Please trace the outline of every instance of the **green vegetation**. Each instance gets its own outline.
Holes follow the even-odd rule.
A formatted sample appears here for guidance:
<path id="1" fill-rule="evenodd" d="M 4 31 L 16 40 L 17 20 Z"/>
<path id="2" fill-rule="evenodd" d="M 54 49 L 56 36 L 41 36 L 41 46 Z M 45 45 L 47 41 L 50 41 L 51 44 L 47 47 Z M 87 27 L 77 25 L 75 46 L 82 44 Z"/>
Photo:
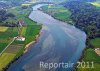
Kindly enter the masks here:
<path id="1" fill-rule="evenodd" d="M 7 66 L 12 60 L 13 58 L 14 60 L 15 54 L 9 53 L 3 53 L 0 57 L 0 71 L 3 71 L 3 67 L 4 69 L 6 65 Z"/>
<path id="2" fill-rule="evenodd" d="M 100 38 L 96 38 L 91 40 L 91 44 L 96 48 L 100 48 Z"/>
<path id="3" fill-rule="evenodd" d="M 79 23 L 77 25 L 78 28 L 80 28 L 82 30 L 84 30 L 87 34 L 88 38 L 87 38 L 87 47 L 86 50 L 84 51 L 84 57 L 81 60 L 85 61 L 85 62 L 92 62 L 93 61 L 94 62 L 94 68 L 78 68 L 77 71 L 99 71 L 100 70 L 100 56 L 96 54 L 96 52 L 94 51 L 94 48 L 100 48 L 100 38 L 99 37 L 96 37 L 99 36 L 100 33 L 98 27 L 99 28 L 99 25 L 98 26 L 96 24 L 94 24 L 94 22 L 92 22 L 92 25 L 88 24 L 88 22 L 91 23 L 90 21 L 91 21 L 91 19 L 87 18 L 87 16 L 91 16 L 87 14 L 90 14 L 91 12 L 90 11 L 87 11 L 88 9 L 86 9 L 87 7 L 86 6 L 88 6 L 88 5 L 85 6 L 85 5 L 82 5 L 83 3 L 82 4 L 78 2 L 78 3 L 76 3 L 75 5 L 74 4 L 75 2 L 72 3 L 73 6 L 70 5 L 71 3 L 68 3 L 68 8 L 67 5 L 65 5 L 66 8 L 63 7 L 63 6 L 60 6 L 60 8 L 58 8 L 59 9 L 59 11 L 54 9 L 54 7 L 57 7 L 57 6 L 52 6 L 50 8 L 47 6 L 42 7 L 42 9 L 43 11 L 53 16 L 55 18 L 59 20 L 64 21 L 64 22 L 68 22 L 69 23 L 69 21 L 74 21 L 72 23 L 74 22 L 74 25 L 75 23 Z M 65 10 L 63 12 L 59 12 L 60 10 Z M 94 7 L 94 6 L 92 8 L 97 8 L 97 7 Z M 100 7 L 98 7 L 98 9 L 100 10 Z M 92 13 L 94 12 L 91 9 Z M 98 23 L 97 21 L 93 20 Z M 72 8 L 69 8 L 69 7 L 72 7 Z M 86 9 L 86 11 L 83 10 Z M 89 6 L 91 6 L 90 4 Z M 75 8 L 77 6 L 77 8 Z M 95 11 L 96 9 L 94 9 Z M 81 21 L 80 23 L 79 21 Z M 87 26 L 86 24 L 88 24 Z M 74 5 L 74 8 L 73 8 Z M 88 12 L 88 13 L 85 13 Z M 83 19 L 83 22 L 82 19 Z M 70 9 L 68 10 L 68 9 Z M 71 10 L 69 11 L 69 10 Z M 57 11 L 55 12 L 55 11 Z M 72 11 L 70 12 L 70 11 Z M 81 13 L 83 13 L 81 14 Z M 74 16 L 74 15 L 76 15 Z M 84 20 L 84 19 L 86 19 Z M 77 20 L 75 21 L 75 20 Z M 84 27 L 82 28 L 82 27 Z M 96 35 L 98 35 L 96 36 Z M 80 5 L 81 5 L 81 6 Z M 80 7 L 79 7 L 80 6 Z M 91 8 L 91 7 L 90 7 Z M 78 8 L 79 8 L 79 9 Z M 89 9 L 90 10 L 90 9 Z M 82 11 L 83 11 L 83 12 Z M 82 16 L 83 16 L 83 17 Z M 86 22 L 85 21 L 86 21 Z M 76 25 L 75 25 L 76 26 Z"/>
<path id="4" fill-rule="evenodd" d="M 22 6 L 30 6 L 32 4 L 22 4 Z"/>
<path id="5" fill-rule="evenodd" d="M 6 27 L 10 26 L 10 27 L 15 25 L 13 24 L 15 20 L 14 17 L 15 19 L 15 15 L 9 12 L 6 11 L 8 10 L 1 9 L 0 12 L 0 25 L 4 26 L 8 26 Z"/>
<path id="6" fill-rule="evenodd" d="M 2 52 L 2 51 L 8 44 L 4 42 L 3 42 L 1 43 L 0 44 L 0 52 Z"/>
<path id="7" fill-rule="evenodd" d="M 82 2 L 76 1 L 72 1 L 70 2 L 66 2 L 64 5 L 63 3 L 64 7 L 65 7 L 70 10 L 72 14 L 71 15 L 71 19 L 75 22 L 75 26 L 80 29 L 84 31 L 85 31 L 89 38 L 95 38 L 95 37 L 100 35 L 99 30 L 100 32 L 100 22 L 99 24 L 100 19 L 99 21 L 100 16 L 100 12 L 97 8 L 96 10 L 96 7 L 89 3 Z"/>
<path id="8" fill-rule="evenodd" d="M 0 26 L 0 32 L 4 32 L 9 28 L 7 27 Z"/>
<path id="9" fill-rule="evenodd" d="M 75 1 L 71 1 L 73 2 L 67 2 L 63 5 L 72 12 L 71 19 L 75 22 L 75 26 L 82 30 L 86 32 L 87 36 L 87 40 L 86 44 L 87 42 L 87 47 L 85 51 L 84 50 L 84 55 L 82 59 L 80 60 L 83 61 L 88 62 L 92 62 L 93 60 L 94 64 L 94 68 L 85 68 L 87 67 L 83 68 L 77 68 L 77 71 L 98 71 L 100 70 L 99 66 L 100 68 L 100 56 L 96 54 L 96 51 L 95 53 L 94 48 L 96 48 L 100 47 L 100 43 L 99 45 L 100 39 L 100 31 L 99 33 L 100 29 L 100 25 L 99 21 L 100 15 L 100 11 L 96 8 L 98 7 L 93 6 L 92 4 L 81 2 Z"/>
<path id="10" fill-rule="evenodd" d="M 83 60 L 86 61 L 93 61 L 97 63 L 100 63 L 100 56 L 99 56 L 95 53 L 94 49 L 89 48 L 89 50 L 88 48 L 85 52 L 85 55 Z"/>
<path id="11" fill-rule="evenodd" d="M 23 9 L 22 7 L 18 6 L 17 7 L 13 7 L 10 9 L 8 9 L 8 13 L 9 12 L 15 15 L 16 17 L 16 22 L 20 20 L 24 20 L 27 16 L 28 17 L 29 12 L 30 14 L 31 8 Z"/>
<path id="12" fill-rule="evenodd" d="M 95 6 L 100 7 L 100 3 L 94 2 L 90 3 L 93 4 Z"/>
<path id="13" fill-rule="evenodd" d="M 42 9 L 43 11 L 49 14 L 54 17 L 54 18 L 68 23 L 72 24 L 72 21 L 70 15 L 71 17 L 71 12 L 67 9 L 62 6 L 63 5 L 48 5 L 50 6 L 46 5 L 48 6 L 43 6 Z"/>
<path id="14" fill-rule="evenodd" d="M 13 21 L 13 24 L 15 24 L 19 21 L 24 21 L 23 28 L 22 26 L 21 36 L 25 37 L 25 41 L 19 41 L 15 40 L 3 53 L 0 57 L 0 71 L 3 71 L 12 61 L 22 55 L 25 49 L 25 46 L 29 43 L 33 41 L 34 41 L 36 35 L 38 35 L 41 28 L 41 27 L 40 25 L 36 25 L 36 23 L 29 19 L 28 16 L 32 9 L 30 8 L 26 8 L 24 9 L 20 6 L 16 7 L 14 7 L 10 9 L 8 9 L 8 13 L 9 12 L 15 15 L 16 19 L 17 20 Z M 13 38 L 18 36 L 18 27 L 2 27 L 1 25 L 2 29 L 0 29 L 0 52 L 11 42 Z M 12 20 L 13 19 L 8 19 L 7 22 L 11 22 Z"/>
<path id="15" fill-rule="evenodd" d="M 0 32 L 0 52 L 11 42 L 14 37 L 18 35 L 17 32 L 17 28 L 5 27 L 4 26 L 2 30 L 4 31 Z M 1 27 L 2 27 L 2 26 L 1 25 Z"/>
<path id="16" fill-rule="evenodd" d="M 92 62 L 93 60 L 94 64 L 94 68 L 85 68 L 87 67 L 83 68 L 78 68 L 77 71 L 99 71 L 100 69 L 100 64 L 99 66 L 100 62 L 100 56 L 99 56 L 95 53 L 94 49 L 88 48 L 90 49 L 86 49 L 86 52 L 85 50 L 83 61 L 88 62 Z"/>

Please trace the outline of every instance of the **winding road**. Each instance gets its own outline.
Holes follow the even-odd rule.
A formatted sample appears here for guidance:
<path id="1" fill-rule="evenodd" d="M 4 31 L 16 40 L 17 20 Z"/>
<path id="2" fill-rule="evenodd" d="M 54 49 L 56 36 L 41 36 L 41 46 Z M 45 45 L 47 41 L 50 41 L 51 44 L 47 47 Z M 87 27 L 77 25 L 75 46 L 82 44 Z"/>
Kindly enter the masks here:
<path id="1" fill-rule="evenodd" d="M 72 71 L 74 67 L 66 68 L 65 69 L 61 67 L 62 68 L 54 68 L 50 69 L 46 68 L 40 68 L 40 61 L 42 61 L 47 63 L 51 63 L 51 62 L 53 63 L 68 62 L 76 63 L 80 57 L 85 47 L 86 38 L 86 34 L 82 31 L 78 29 L 73 26 L 68 24 L 55 19 L 49 15 L 37 9 L 47 4 L 38 4 L 33 7 L 33 10 L 30 15 L 29 18 L 38 23 L 43 24 L 43 26 L 42 31 L 41 29 L 42 34 L 39 39 L 37 43 L 30 48 L 31 49 L 16 61 L 12 64 L 11 65 L 8 70 L 9 71 Z"/>

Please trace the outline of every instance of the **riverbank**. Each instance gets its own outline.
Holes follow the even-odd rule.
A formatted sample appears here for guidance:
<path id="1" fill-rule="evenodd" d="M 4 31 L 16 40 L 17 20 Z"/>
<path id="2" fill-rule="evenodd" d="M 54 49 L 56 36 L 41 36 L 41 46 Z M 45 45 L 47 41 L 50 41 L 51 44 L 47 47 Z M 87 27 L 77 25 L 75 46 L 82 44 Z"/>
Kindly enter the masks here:
<path id="1" fill-rule="evenodd" d="M 37 42 L 39 38 L 42 34 L 41 31 L 39 34 L 35 36 L 35 40 L 34 40 L 25 46 L 25 50 L 24 53 L 28 52 L 28 51 L 30 48 L 31 47 Z"/>
<path id="2" fill-rule="evenodd" d="M 41 11 L 37 9 L 41 7 L 44 6 L 40 4 L 35 6 L 34 5 L 33 10 L 29 17 L 34 21 L 35 21 L 44 25 L 43 29 L 42 30 L 44 34 L 40 37 L 39 42 L 37 42 L 35 46 L 31 47 L 31 50 L 27 53 L 26 53 L 15 62 L 9 67 L 8 71 L 14 71 L 21 70 L 19 71 L 25 70 L 26 70 L 26 71 L 30 69 L 30 71 L 34 70 L 35 71 L 40 70 L 42 71 L 39 66 L 39 62 L 43 60 L 43 61 L 47 62 L 46 61 L 54 62 L 57 61 L 55 62 L 65 61 L 66 58 L 67 60 L 76 62 L 76 61 L 80 56 L 80 54 L 82 51 L 84 49 L 86 36 L 85 33 L 78 29 L 73 26 L 70 25 L 66 23 L 59 21 L 55 19 L 49 15 L 45 13 L 44 13 Z M 72 44 L 75 43 L 74 45 Z M 36 68 L 35 66 L 36 64 Z M 63 23 L 63 26 L 62 24 Z M 72 41 L 73 40 L 75 41 Z M 78 49 L 79 48 L 81 49 Z"/>
<path id="3" fill-rule="evenodd" d="M 97 45 L 93 44 L 98 42 L 92 40 L 96 40 L 97 38 L 93 39 L 91 39 L 90 42 L 91 45 L 89 47 L 87 44 L 87 47 L 84 51 L 81 58 L 80 58 L 79 62 L 84 62 L 82 61 L 87 62 L 89 62 L 89 66 L 88 68 L 86 63 L 85 67 L 80 66 L 82 67 L 78 68 L 75 69 L 78 71 L 91 71 L 89 70 L 94 71 L 99 71 L 100 70 L 99 66 L 100 68 L 100 56 L 95 52 L 95 48 L 99 48 L 100 48 L 100 45 L 96 44 Z M 93 64 L 90 63 L 93 62 Z M 93 66 L 92 68 L 90 67 Z M 100 40 L 99 39 L 99 41 L 100 41 Z M 92 42 L 94 43 L 91 43 Z M 97 47 L 97 46 L 98 46 L 99 47 Z"/>
<path id="4" fill-rule="evenodd" d="M 20 58 L 23 54 L 25 50 L 25 46 L 31 42 L 36 39 L 36 35 L 38 35 L 41 29 L 41 25 L 37 25 L 37 23 L 33 21 L 28 17 L 32 10 L 32 8 L 30 7 L 23 9 L 23 7 L 22 6 L 19 6 L 12 8 L 8 10 L 9 12 L 13 13 L 16 17 L 16 22 L 20 20 L 23 21 L 24 21 L 25 25 L 25 27 L 24 25 L 21 33 L 21 34 L 24 38 L 25 36 L 25 41 L 20 42 L 22 41 L 17 41 L 15 40 L 3 54 L 0 58 L 0 62 L 1 60 L 0 64 L 1 66 L 0 67 L 0 71 L 7 70 L 10 65 L 17 60 L 19 59 L 17 58 Z M 14 27 L 12 32 L 12 27 L 11 29 L 10 27 L 11 30 L 9 31 L 11 34 L 10 33 L 11 37 L 15 37 L 19 34 L 17 34 L 18 32 L 18 31 L 16 27 Z M 7 34 L 6 32 L 6 34 L 5 37 Z M 2 35 L 1 37 L 3 37 Z M 13 36 L 12 35 L 13 33 Z"/>
<path id="5" fill-rule="evenodd" d="M 12 63 L 16 61 L 22 56 L 24 56 L 22 55 L 28 52 L 28 50 L 30 50 L 33 45 L 34 47 L 34 45 L 38 40 L 41 35 L 42 35 L 41 32 L 39 34 L 35 36 L 35 40 L 34 40 L 25 46 L 23 51 L 24 52 L 20 53 L 20 55 L 14 58 L 4 69 L 4 71 L 5 71 L 9 68 Z"/>
<path id="6" fill-rule="evenodd" d="M 70 17 L 71 16 L 71 12 L 67 9 L 65 8 L 61 5 L 54 5 L 50 4 L 52 5 L 47 5 L 40 8 L 38 9 L 41 11 L 45 13 L 46 13 L 51 16 L 55 19 L 59 20 L 60 21 L 64 21 L 62 22 L 68 23 L 72 25 L 74 25 L 74 23 Z"/>
<path id="7" fill-rule="evenodd" d="M 83 51 L 81 56 L 79 60 L 79 62 L 85 61 L 85 62 L 88 62 L 89 61 L 90 62 L 94 61 L 94 66 L 96 67 L 92 71 L 94 71 L 94 70 L 96 71 L 99 70 L 98 66 L 99 67 L 99 64 L 100 62 L 98 61 L 100 59 L 100 57 L 95 53 L 94 49 L 95 50 L 94 48 L 96 48 L 97 46 L 98 45 L 98 47 L 100 47 L 100 45 L 96 44 L 96 47 L 94 43 L 98 43 L 97 41 L 92 42 L 94 39 L 90 39 L 89 36 L 87 33 L 86 48 Z M 60 19 L 60 21 L 63 21 L 64 22 L 66 21 L 67 18 L 69 20 L 71 15 L 69 15 L 69 17 L 66 18 L 66 14 L 64 16 L 59 11 L 55 9 L 56 7 L 55 6 L 51 6 L 51 8 L 48 8 L 48 6 L 41 7 L 41 9 L 40 10 L 52 16 L 52 17 L 54 17 L 54 18 L 59 20 Z M 76 68 L 75 68 L 75 71 L 77 70 L 77 71 L 85 71 L 85 70 L 91 70 L 91 68 L 83 68 L 81 67 L 81 68 L 77 68 L 77 64 L 75 65 Z M 55 14 L 57 14 L 57 13 L 59 14 L 56 18 Z M 63 18 L 62 19 L 60 19 L 61 16 L 63 16 Z M 74 23 L 74 22 L 70 22 L 68 21 L 68 23 Z M 98 40 L 97 38 L 99 37 L 95 37 L 96 40 Z M 60 8 L 61 10 L 63 10 L 63 8 Z M 57 13 L 54 12 L 56 11 Z M 85 33 L 86 31 L 84 31 Z M 88 30 L 87 32 L 89 32 Z M 50 12 L 49 9 L 50 9 Z M 66 12 L 66 9 L 65 9 Z M 64 13 L 64 12 L 61 12 Z M 74 24 L 71 24 L 74 25 Z M 82 30 L 82 29 L 79 29 Z M 55 11 L 54 10 L 55 9 Z M 91 34 L 91 35 L 93 35 Z M 93 58 L 93 57 L 95 57 Z M 68 13 L 67 13 L 68 14 Z M 64 19 L 63 18 L 64 18 Z M 63 19 L 63 20 L 62 19 Z M 91 42 L 92 42 L 92 43 Z"/>

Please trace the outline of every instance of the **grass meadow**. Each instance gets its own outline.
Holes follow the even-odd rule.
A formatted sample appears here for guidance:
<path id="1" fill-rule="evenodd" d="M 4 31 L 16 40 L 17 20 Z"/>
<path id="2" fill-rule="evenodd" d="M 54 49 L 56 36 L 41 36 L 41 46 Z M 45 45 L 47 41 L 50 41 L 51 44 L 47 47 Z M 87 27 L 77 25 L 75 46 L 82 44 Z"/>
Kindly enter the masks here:
<path id="1" fill-rule="evenodd" d="M 9 12 L 13 13 L 16 17 L 16 21 L 14 21 L 15 23 L 21 20 L 23 20 L 25 22 L 25 26 L 23 26 L 21 33 L 22 36 L 26 38 L 26 40 L 24 41 L 17 41 L 15 40 L 3 53 L 0 57 L 0 71 L 4 71 L 2 70 L 7 67 L 11 61 L 12 61 L 17 58 L 21 55 L 22 55 L 25 49 L 25 46 L 29 43 L 33 41 L 34 41 L 36 35 L 39 34 L 41 27 L 42 26 L 38 25 L 33 21 L 28 18 L 28 16 L 32 9 L 30 8 L 24 9 L 23 10 L 21 6 L 17 6 L 19 7 L 14 7 L 8 10 Z M 0 52 L 2 52 L 2 51 L 11 41 L 14 37 L 18 36 L 18 31 L 17 27 L 4 27 L 0 26 L 1 27 L 0 30 Z M 13 20 L 10 19 L 6 21 L 8 21 L 8 22 Z"/>

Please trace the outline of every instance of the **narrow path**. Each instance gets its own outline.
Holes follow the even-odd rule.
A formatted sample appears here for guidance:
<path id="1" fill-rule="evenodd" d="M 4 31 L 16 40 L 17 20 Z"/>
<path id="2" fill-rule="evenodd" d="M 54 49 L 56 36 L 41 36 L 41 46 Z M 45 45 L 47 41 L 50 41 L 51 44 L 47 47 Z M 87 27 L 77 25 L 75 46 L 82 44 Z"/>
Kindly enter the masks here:
<path id="1" fill-rule="evenodd" d="M 6 47 L 0 54 L 0 57 L 4 52 L 15 40 L 15 38 L 13 38 L 13 39 Z"/>

